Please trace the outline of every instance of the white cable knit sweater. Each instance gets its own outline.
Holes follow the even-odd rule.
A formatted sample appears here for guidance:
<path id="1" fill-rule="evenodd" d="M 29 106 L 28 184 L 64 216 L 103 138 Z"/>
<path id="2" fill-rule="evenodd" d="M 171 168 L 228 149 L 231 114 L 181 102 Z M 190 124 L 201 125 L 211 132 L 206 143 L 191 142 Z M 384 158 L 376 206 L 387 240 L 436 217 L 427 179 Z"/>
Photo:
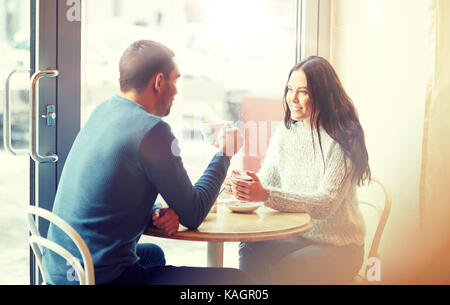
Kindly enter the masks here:
<path id="1" fill-rule="evenodd" d="M 282 122 L 271 139 L 264 161 L 258 175 L 263 186 L 270 190 L 270 196 L 264 205 L 285 212 L 308 212 L 314 220 L 314 228 L 302 236 L 308 239 L 338 246 L 351 244 L 364 245 L 365 227 L 363 217 L 358 207 L 356 195 L 356 183 L 351 180 L 351 162 L 347 157 L 347 176 L 345 172 L 344 153 L 340 145 L 329 136 L 322 127 L 320 131 L 323 153 L 323 159 L 321 152 L 317 132 L 314 132 L 314 149 L 310 130 L 305 129 L 302 122 L 296 122 L 288 130 Z"/>

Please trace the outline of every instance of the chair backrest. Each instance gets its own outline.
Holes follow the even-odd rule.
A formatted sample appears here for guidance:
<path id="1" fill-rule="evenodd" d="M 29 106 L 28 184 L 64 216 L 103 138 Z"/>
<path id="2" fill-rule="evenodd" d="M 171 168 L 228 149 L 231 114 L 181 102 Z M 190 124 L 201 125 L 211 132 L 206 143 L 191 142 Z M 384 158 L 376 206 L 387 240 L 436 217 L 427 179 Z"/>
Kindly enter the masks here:
<path id="1" fill-rule="evenodd" d="M 65 259 L 74 269 L 81 285 L 94 285 L 95 283 L 94 270 L 92 258 L 90 251 L 82 238 L 73 228 L 62 219 L 48 210 L 33 206 L 28 206 L 27 211 L 27 222 L 30 233 L 29 242 L 37 261 L 40 270 L 43 276 L 45 284 L 45 275 L 42 263 L 42 257 L 43 247 L 53 251 Z M 35 216 L 45 219 L 58 227 L 70 237 L 77 247 L 83 260 L 84 269 L 76 257 L 60 245 L 41 236 L 37 228 L 35 220 Z"/>
<path id="2" fill-rule="evenodd" d="M 390 190 L 382 180 L 376 176 L 372 176 L 371 180 L 368 185 L 363 186 L 358 189 L 358 197 L 360 208 L 363 212 L 367 208 L 369 208 L 376 212 L 377 220 L 375 232 L 371 234 L 366 233 L 366 245 L 370 246 L 369 250 L 365 257 L 366 260 L 373 257 L 378 258 L 380 257 L 378 251 L 381 239 L 388 217 L 390 213 L 392 200 Z M 379 186 L 384 193 L 383 199 L 379 199 L 370 192 L 368 198 L 360 198 L 361 191 L 370 189 L 371 191 L 374 184 Z M 370 226 L 366 212 L 365 216 L 366 228 Z M 365 276 L 367 267 L 362 268 Z M 382 205 L 380 201 L 384 201 Z"/>

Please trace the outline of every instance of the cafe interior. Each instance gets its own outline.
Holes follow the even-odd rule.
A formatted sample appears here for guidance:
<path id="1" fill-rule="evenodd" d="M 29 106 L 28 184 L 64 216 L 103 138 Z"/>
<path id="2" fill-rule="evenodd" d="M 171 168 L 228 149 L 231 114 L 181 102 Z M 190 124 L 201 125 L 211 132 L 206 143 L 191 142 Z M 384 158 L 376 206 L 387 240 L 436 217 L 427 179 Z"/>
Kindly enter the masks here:
<path id="1" fill-rule="evenodd" d="M 119 92 L 118 63 L 123 52 L 134 40 L 149 39 L 163 43 L 174 51 L 181 76 L 170 116 L 164 118 L 179 141 L 182 160 L 192 182 L 199 180 L 216 148 L 204 141 L 203 122 L 223 120 L 244 126 L 244 146 L 232 160 L 229 170 L 259 172 L 275 127 L 284 120 L 283 94 L 291 67 L 309 56 L 320 56 L 331 62 L 356 109 L 363 129 L 374 183 L 369 184 L 367 192 L 361 187 L 361 199 L 376 203 L 376 209 L 363 212 L 367 231 L 364 261 L 355 284 L 450 284 L 450 91 L 450 0 L 172 0 L 158 1 L 136 0 L 0 0 L 0 91 L 2 98 L 0 113 L 0 206 L 0 285 L 42 285 L 42 272 L 31 235 L 46 235 L 48 224 L 41 215 L 34 232 L 26 224 L 30 205 L 51 211 L 64 165 L 75 138 L 97 105 Z M 167 264 L 177 265 L 238 267 L 238 237 L 220 241 L 194 238 L 184 240 L 168 239 L 155 233 L 142 236 L 141 241 L 159 244 L 166 254 Z M 242 217 L 219 206 L 214 217 L 219 218 L 221 213 Z M 171 206 L 159 195 L 157 202 Z M 232 195 L 220 194 L 219 198 L 230 199 Z M 253 215 L 262 215 L 259 208 Z"/>

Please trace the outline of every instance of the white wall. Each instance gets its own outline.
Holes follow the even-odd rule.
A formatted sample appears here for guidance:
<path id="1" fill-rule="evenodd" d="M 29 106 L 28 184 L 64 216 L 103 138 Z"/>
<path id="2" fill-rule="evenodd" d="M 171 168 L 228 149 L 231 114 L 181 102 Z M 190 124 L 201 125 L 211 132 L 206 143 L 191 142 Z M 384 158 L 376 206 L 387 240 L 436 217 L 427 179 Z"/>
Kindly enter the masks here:
<path id="1" fill-rule="evenodd" d="M 419 277 L 428 279 L 428 283 L 450 283 L 450 203 L 450 120 L 450 56 L 450 22 L 448 18 L 450 11 L 450 0 L 431 0 L 433 7 L 431 16 L 433 27 L 433 44 L 434 48 L 433 57 L 432 76 L 430 83 L 425 111 L 424 138 L 424 147 L 422 156 L 421 209 L 423 228 L 426 237 L 427 253 L 424 257 L 422 267 L 418 272 Z"/>
<path id="2" fill-rule="evenodd" d="M 338 73 L 345 88 L 357 107 L 366 136 L 366 141 L 372 173 L 382 178 L 391 189 L 393 200 L 392 212 L 383 237 L 381 246 L 382 278 L 395 281 L 403 278 L 399 273 L 410 264 L 409 257 L 416 246 L 420 247 L 419 235 L 419 189 L 421 162 L 423 124 L 426 88 L 429 72 L 430 51 L 429 46 L 429 25 L 428 0 L 333 0 L 332 17 L 332 43 L 331 60 Z"/>

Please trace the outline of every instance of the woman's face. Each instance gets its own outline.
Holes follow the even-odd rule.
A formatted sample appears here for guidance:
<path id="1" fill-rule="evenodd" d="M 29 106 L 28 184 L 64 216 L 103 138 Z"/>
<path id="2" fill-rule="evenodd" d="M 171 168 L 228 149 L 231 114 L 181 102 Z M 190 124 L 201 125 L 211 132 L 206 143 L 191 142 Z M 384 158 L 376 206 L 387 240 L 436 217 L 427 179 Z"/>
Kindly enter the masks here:
<path id="1" fill-rule="evenodd" d="M 295 70 L 291 75 L 287 85 L 288 89 L 286 97 L 286 100 L 291 113 L 291 119 L 296 121 L 305 120 L 309 123 L 310 115 L 311 117 L 312 108 L 311 103 L 308 92 L 307 81 L 305 73 L 301 70 Z"/>

